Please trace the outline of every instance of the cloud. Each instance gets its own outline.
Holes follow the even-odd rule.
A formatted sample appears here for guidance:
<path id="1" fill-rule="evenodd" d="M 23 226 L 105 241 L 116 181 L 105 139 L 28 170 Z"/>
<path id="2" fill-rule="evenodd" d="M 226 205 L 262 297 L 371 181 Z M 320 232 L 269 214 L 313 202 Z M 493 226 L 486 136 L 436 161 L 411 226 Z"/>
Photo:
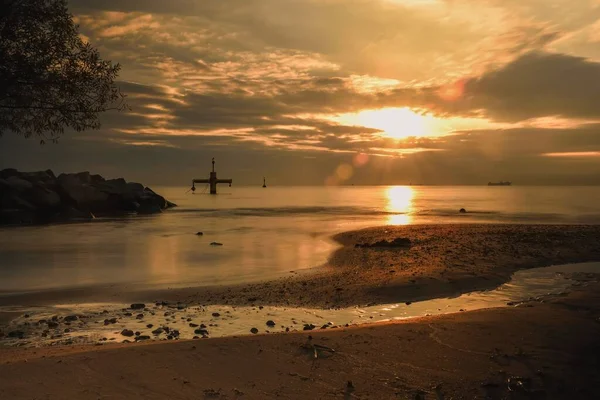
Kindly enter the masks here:
<path id="1" fill-rule="evenodd" d="M 600 118 L 600 109 L 596 106 L 600 100 L 600 63 L 593 62 L 581 57 L 541 52 L 531 52 L 496 70 L 490 71 L 479 77 L 466 81 L 464 99 L 459 106 L 465 107 L 471 110 L 482 110 L 487 117 L 502 121 L 518 121 L 534 118 L 553 116 L 569 118 L 596 119 Z"/>

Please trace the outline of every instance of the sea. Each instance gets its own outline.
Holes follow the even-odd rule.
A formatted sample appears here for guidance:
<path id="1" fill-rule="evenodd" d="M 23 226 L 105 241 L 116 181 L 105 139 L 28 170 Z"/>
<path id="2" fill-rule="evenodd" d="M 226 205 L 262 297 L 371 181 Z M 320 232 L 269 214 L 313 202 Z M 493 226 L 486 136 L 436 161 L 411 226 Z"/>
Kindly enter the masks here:
<path id="1" fill-rule="evenodd" d="M 450 186 L 395 186 L 273 187 L 222 187 L 218 195 L 190 191 L 184 187 L 152 187 L 156 191 L 179 206 L 159 214 L 118 218 L 98 218 L 90 222 L 0 228 L 0 294 L 81 287 L 133 284 L 151 288 L 221 285 L 261 281 L 309 271 L 324 264 L 338 245 L 330 238 L 336 233 L 373 226 L 422 224 L 505 223 L 532 224 L 600 224 L 600 187 Z"/>

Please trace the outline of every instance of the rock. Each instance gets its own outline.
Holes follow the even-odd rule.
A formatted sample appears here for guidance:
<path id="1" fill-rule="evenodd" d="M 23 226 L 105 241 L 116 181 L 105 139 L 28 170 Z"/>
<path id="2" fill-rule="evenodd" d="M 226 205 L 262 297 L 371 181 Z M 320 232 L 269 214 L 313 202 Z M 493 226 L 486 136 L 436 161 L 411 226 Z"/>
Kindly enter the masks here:
<path id="1" fill-rule="evenodd" d="M 164 209 L 176 206 L 140 183 L 126 182 L 123 178 L 107 180 L 100 176 L 84 172 L 73 174 L 62 174 L 57 178 L 51 170 L 35 172 L 22 172 L 12 169 L 0 170 L 0 224 L 21 224 L 55 222 L 74 219 L 92 219 L 96 215 L 121 215 L 133 212 L 142 213 L 151 213 L 160 212 Z"/>
<path id="2" fill-rule="evenodd" d="M 303 330 L 305 331 L 310 330 L 316 329 L 315 328 L 316 326 L 312 324 L 304 324 Z"/>
<path id="3" fill-rule="evenodd" d="M 47 324 L 48 327 L 51 328 L 56 328 L 60 325 L 57 322 L 53 321 L 48 321 Z"/>
<path id="4" fill-rule="evenodd" d="M 74 321 L 78 319 L 78 316 L 76 315 L 69 315 L 64 318 L 64 321 L 69 322 L 70 322 Z"/>
<path id="5" fill-rule="evenodd" d="M 200 326 L 197 324 L 193 323 L 189 323 L 189 326 L 194 328 Z"/>
<path id="6" fill-rule="evenodd" d="M 466 209 L 462 208 L 458 211 L 461 213 L 466 213 L 467 212 Z"/>
<path id="7" fill-rule="evenodd" d="M 201 328 L 194 330 L 194 333 L 199 335 L 208 336 L 209 334 L 208 330 Z"/>
<path id="8" fill-rule="evenodd" d="M 136 316 L 136 320 L 137 319 L 139 320 L 144 318 L 144 314 L 139 314 Z"/>
<path id="9" fill-rule="evenodd" d="M 140 336 L 141 334 L 141 332 L 137 331 L 135 332 L 135 336 Z"/>
<path id="10" fill-rule="evenodd" d="M 203 232 L 197 232 L 196 235 L 199 236 L 203 236 Z"/>
<path id="11" fill-rule="evenodd" d="M 253 334 L 257 334 L 259 332 L 257 328 L 251 328 L 250 332 Z"/>
<path id="12" fill-rule="evenodd" d="M 4 179 L 5 184 L 9 186 L 10 188 L 11 189 L 17 192 L 23 192 L 29 189 L 32 189 L 34 185 L 29 181 L 21 178 L 17 176 L 11 176 L 11 177 Z"/>
<path id="13" fill-rule="evenodd" d="M 406 303 L 405 301 L 405 305 L 409 306 L 410 305 L 413 303 L 411 301 L 407 301 Z"/>
<path id="14" fill-rule="evenodd" d="M 117 318 L 112 318 L 110 319 L 105 319 L 104 321 L 104 325 L 115 324 L 117 322 Z"/>
<path id="15" fill-rule="evenodd" d="M 211 314 L 213 315 L 211 316 L 216 317 L 220 317 L 220 313 L 216 312 L 215 312 Z"/>
<path id="16" fill-rule="evenodd" d="M 272 328 L 273 327 L 275 327 L 276 323 L 274 321 L 270 320 L 269 319 L 266 323 L 266 325 Z"/>
<path id="17" fill-rule="evenodd" d="M 223 244 L 218 242 L 211 242 L 210 245 L 213 246 L 223 246 Z"/>
<path id="18" fill-rule="evenodd" d="M 14 338 L 23 339 L 25 335 L 26 334 L 22 331 L 16 330 L 17 331 L 12 331 L 8 333 L 8 337 L 10 338 Z"/>
<path id="19" fill-rule="evenodd" d="M 142 341 L 151 339 L 151 337 L 147 335 L 140 335 L 135 338 L 136 341 Z"/>
<path id="20" fill-rule="evenodd" d="M 128 329 L 124 329 L 121 333 L 122 336 L 130 337 L 134 336 L 134 332 L 133 331 Z"/>
<path id="21" fill-rule="evenodd" d="M 135 303 L 130 305 L 130 309 L 136 310 L 143 309 L 146 307 L 145 304 L 141 303 Z"/>
<path id="22" fill-rule="evenodd" d="M 164 329 L 160 328 L 158 328 L 152 331 L 153 336 L 154 335 L 159 335 L 164 332 Z"/>
<path id="23" fill-rule="evenodd" d="M 147 324 L 146 327 L 149 328 L 149 329 L 153 327 L 153 324 Z"/>

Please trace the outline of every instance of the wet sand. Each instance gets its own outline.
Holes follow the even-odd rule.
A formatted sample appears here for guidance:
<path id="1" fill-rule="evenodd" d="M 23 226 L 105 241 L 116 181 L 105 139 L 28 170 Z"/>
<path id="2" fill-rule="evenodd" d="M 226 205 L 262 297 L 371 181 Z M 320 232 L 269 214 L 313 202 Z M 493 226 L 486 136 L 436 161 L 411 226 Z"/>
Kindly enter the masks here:
<path id="1" fill-rule="evenodd" d="M 493 309 L 410 320 L 403 322 L 303 333 L 264 335 L 158 343 L 29 349 L 0 349 L 0 398 L 23 399 L 41 398 L 114 399 L 195 399 L 210 398 L 233 399 L 309 398 L 416 399 L 595 399 L 600 391 L 600 286 L 596 283 L 542 303 L 532 302 L 511 308 Z M 336 351 L 319 350 L 315 359 L 314 344 L 328 347 Z"/>
<path id="2" fill-rule="evenodd" d="M 512 273 L 521 269 L 588 261 L 600 261 L 600 226 L 546 225 L 424 225 L 379 227 L 340 234 L 334 238 L 341 246 L 332 256 L 326 265 L 289 277 L 267 282 L 229 286 L 202 286 L 200 282 L 197 287 L 155 290 L 133 285 L 102 287 L 92 287 L 0 296 L 0 306 L 103 302 L 121 303 L 166 301 L 205 305 L 272 305 L 320 308 L 333 308 L 413 301 L 452 296 L 477 290 L 492 289 L 509 280 Z M 356 243 L 372 243 L 382 239 L 391 240 L 398 237 L 410 238 L 412 245 L 409 249 L 383 249 L 355 248 Z"/>
<path id="3" fill-rule="evenodd" d="M 595 399 L 600 392 L 600 284 L 590 281 L 566 295 L 523 303 L 517 306 L 412 319 L 400 322 L 295 333 L 131 344 L 113 344 L 32 348 L 0 348 L 0 398 L 23 399 L 39 398 L 118 399 L 133 398 L 156 399 L 242 398 L 255 399 L 281 398 L 466 399 L 481 398 L 504 399 Z M 336 237 L 342 246 L 332 257 L 329 264 L 309 274 L 260 284 L 215 288 L 197 288 L 132 292 L 122 288 L 68 291 L 2 297 L 1 305 L 53 302 L 163 300 L 193 304 L 266 304 L 328 307 L 407 301 L 445 296 L 500 285 L 516 270 L 547 265 L 600 260 L 600 227 L 588 226 L 461 225 L 441 226 L 384 227 L 346 233 Z M 406 236 L 413 242 L 410 249 L 357 249 L 354 244 Z M 0 314 L 5 321 L 10 315 Z"/>

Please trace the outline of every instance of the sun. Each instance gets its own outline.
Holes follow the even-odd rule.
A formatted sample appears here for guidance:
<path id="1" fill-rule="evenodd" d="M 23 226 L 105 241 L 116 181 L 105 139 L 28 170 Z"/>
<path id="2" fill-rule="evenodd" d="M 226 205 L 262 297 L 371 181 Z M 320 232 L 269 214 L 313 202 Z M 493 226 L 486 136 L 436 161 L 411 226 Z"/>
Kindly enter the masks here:
<path id="1" fill-rule="evenodd" d="M 415 137 L 434 136 L 440 133 L 436 132 L 434 117 L 420 114 L 407 107 L 401 108 L 386 108 L 374 110 L 366 110 L 353 114 L 347 114 L 339 117 L 339 121 L 343 123 L 377 129 L 381 130 L 386 137 L 398 139 L 403 139 L 409 137 Z"/>

